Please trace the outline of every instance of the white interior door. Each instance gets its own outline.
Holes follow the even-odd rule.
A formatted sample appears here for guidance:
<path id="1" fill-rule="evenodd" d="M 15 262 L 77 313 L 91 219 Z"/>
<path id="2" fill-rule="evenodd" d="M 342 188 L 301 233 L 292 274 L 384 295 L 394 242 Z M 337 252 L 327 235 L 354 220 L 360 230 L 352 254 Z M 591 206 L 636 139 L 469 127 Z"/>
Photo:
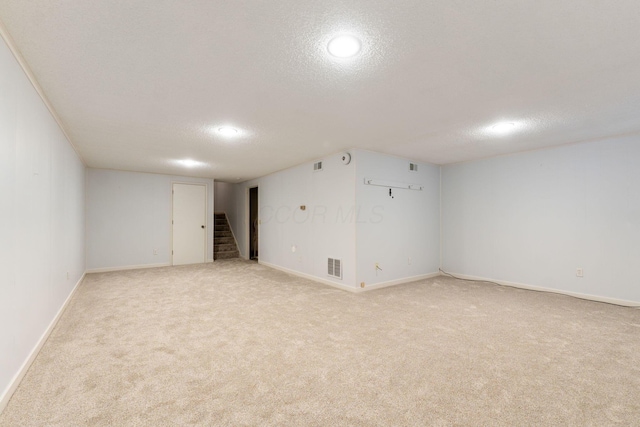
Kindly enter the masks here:
<path id="1" fill-rule="evenodd" d="M 173 184 L 173 265 L 205 263 L 206 239 L 206 186 L 194 184 Z"/>

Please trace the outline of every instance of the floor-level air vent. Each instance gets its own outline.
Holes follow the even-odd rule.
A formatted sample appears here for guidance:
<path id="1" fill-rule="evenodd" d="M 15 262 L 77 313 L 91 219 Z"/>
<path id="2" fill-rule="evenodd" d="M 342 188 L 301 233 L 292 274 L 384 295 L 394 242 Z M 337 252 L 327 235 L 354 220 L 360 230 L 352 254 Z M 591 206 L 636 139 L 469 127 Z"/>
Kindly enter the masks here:
<path id="1" fill-rule="evenodd" d="M 341 260 L 338 259 L 328 258 L 328 274 L 329 276 L 337 278 L 342 279 L 342 273 Z"/>
<path id="2" fill-rule="evenodd" d="M 314 163 L 314 171 L 319 171 L 323 170 L 323 165 L 321 161 L 319 162 Z"/>
<path id="3" fill-rule="evenodd" d="M 409 170 L 412 171 L 417 172 L 418 170 L 418 165 L 414 163 L 409 163 Z"/>

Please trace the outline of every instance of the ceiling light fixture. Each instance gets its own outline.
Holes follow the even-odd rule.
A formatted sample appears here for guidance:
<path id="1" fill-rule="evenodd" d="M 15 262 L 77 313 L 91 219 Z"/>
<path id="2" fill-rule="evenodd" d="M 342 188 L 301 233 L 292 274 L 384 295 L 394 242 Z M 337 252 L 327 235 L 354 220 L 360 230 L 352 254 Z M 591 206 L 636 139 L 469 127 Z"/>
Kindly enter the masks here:
<path id="1" fill-rule="evenodd" d="M 191 168 L 202 167 L 206 165 L 204 162 L 202 162 L 190 159 L 179 159 L 181 160 L 176 160 L 173 162 L 179 165 L 189 168 Z"/>
<path id="2" fill-rule="evenodd" d="M 348 58 L 353 56 L 357 54 L 360 50 L 361 46 L 361 42 L 356 37 L 348 35 L 344 35 L 333 38 L 328 44 L 327 47 L 329 53 L 334 56 L 340 58 Z"/>
<path id="3" fill-rule="evenodd" d="M 227 137 L 231 137 L 239 135 L 238 134 L 238 130 L 232 127 L 227 126 L 223 126 L 218 128 L 217 131 L 220 135 Z"/>
<path id="4" fill-rule="evenodd" d="M 490 128 L 492 133 L 501 135 L 505 135 L 512 132 L 516 129 L 516 124 L 512 122 L 501 122 L 494 125 Z"/>

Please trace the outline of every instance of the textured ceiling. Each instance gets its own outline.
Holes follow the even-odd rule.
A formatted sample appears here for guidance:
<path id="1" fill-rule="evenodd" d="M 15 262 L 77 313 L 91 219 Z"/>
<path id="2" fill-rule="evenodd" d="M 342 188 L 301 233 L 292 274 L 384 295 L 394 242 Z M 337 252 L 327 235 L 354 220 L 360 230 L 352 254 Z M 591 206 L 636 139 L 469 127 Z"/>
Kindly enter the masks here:
<path id="1" fill-rule="evenodd" d="M 100 1 L 0 0 L 0 17 L 88 166 L 94 167 L 211 177 L 232 182 L 251 178 L 353 147 L 363 148 L 434 163 L 450 163 L 640 131 L 640 2 L 636 0 L 429 0 L 240 0 L 230 1 L 106 0 Z M 338 60 L 326 55 L 326 44 L 335 34 L 352 33 L 362 39 L 363 48 L 356 58 Z M 491 135 L 491 124 L 504 120 L 517 123 L 516 132 L 508 136 Z M 242 130 L 236 138 L 226 139 L 209 131 L 228 124 Z M 190 169 L 174 162 L 180 159 L 198 160 L 206 165 Z"/>

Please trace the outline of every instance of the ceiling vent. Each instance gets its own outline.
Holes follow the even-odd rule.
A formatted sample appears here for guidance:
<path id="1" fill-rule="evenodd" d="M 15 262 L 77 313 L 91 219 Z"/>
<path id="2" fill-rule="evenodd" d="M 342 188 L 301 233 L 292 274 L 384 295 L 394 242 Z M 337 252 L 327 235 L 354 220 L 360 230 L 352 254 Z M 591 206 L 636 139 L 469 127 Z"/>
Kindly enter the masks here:
<path id="1" fill-rule="evenodd" d="M 338 259 L 328 258 L 328 276 L 333 277 L 340 279 L 342 279 L 342 271 L 341 260 Z"/>
<path id="2" fill-rule="evenodd" d="M 418 170 L 418 165 L 414 163 L 409 163 L 409 170 L 415 172 L 419 171 Z"/>
<path id="3" fill-rule="evenodd" d="M 314 171 L 322 171 L 323 169 L 323 165 L 321 160 L 320 162 L 318 162 L 314 163 Z"/>

